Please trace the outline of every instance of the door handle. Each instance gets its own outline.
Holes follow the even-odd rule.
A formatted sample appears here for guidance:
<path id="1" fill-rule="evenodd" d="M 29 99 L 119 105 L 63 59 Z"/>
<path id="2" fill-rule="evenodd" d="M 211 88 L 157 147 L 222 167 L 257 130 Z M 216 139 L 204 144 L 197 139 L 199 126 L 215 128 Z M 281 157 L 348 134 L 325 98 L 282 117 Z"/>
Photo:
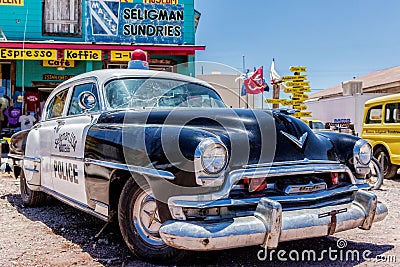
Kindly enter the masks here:
<path id="1" fill-rule="evenodd" d="M 57 133 L 61 127 L 61 126 L 65 125 L 65 121 L 63 120 L 57 120 L 56 123 L 57 121 L 57 125 L 58 126 L 54 127 L 54 129 Z"/>

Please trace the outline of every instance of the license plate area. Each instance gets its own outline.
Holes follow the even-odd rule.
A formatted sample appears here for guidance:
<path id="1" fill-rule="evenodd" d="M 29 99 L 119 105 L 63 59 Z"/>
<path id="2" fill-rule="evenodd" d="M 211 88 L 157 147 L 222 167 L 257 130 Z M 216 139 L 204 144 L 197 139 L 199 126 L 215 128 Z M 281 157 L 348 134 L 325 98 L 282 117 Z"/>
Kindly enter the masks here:
<path id="1" fill-rule="evenodd" d="M 327 185 L 325 182 L 321 182 L 315 183 L 311 182 L 307 184 L 291 185 L 287 185 L 285 188 L 284 192 L 289 195 L 292 194 L 298 194 L 311 193 L 320 191 L 325 190 L 327 189 Z"/>

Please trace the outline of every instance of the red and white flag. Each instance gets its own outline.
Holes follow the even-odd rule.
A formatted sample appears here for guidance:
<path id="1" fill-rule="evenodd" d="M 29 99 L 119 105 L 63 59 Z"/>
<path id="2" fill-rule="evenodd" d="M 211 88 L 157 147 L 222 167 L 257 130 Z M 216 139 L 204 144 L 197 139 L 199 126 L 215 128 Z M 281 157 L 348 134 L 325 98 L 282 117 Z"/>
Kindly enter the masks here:
<path id="1" fill-rule="evenodd" d="M 267 86 L 265 83 L 263 76 L 263 67 L 259 67 L 248 79 L 247 77 L 244 81 L 244 85 L 247 93 L 250 94 L 258 94 L 264 92 L 264 90 Z"/>

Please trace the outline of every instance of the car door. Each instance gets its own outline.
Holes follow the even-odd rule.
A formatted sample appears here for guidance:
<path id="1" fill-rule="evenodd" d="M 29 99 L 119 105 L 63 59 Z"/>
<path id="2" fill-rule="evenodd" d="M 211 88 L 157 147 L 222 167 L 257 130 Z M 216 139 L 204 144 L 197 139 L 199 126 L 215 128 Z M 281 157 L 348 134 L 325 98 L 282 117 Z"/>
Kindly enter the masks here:
<path id="1" fill-rule="evenodd" d="M 60 119 L 54 134 L 53 139 L 54 145 L 51 154 L 51 159 L 53 167 L 53 180 L 54 190 L 59 194 L 68 199 L 76 202 L 80 205 L 87 206 L 88 204 L 86 190 L 84 164 L 84 151 L 86 136 L 89 128 L 92 124 L 98 118 L 100 109 L 97 87 L 95 81 L 86 80 L 83 82 L 77 82 L 71 88 L 71 94 L 69 95 L 66 110 L 66 116 Z M 96 104 L 92 110 L 84 110 L 79 103 L 79 98 L 82 92 L 92 92 L 96 97 Z"/>
<path id="2" fill-rule="evenodd" d="M 51 154 L 51 150 L 54 145 L 52 141 L 55 129 L 56 129 L 63 114 L 64 108 L 68 93 L 68 87 L 66 87 L 61 89 L 56 93 L 50 96 L 50 99 L 44 108 L 43 119 L 30 130 L 26 143 L 25 155 L 23 165 L 24 171 L 28 184 L 42 187 L 45 190 L 53 190 L 53 180 L 51 175 L 52 171 L 52 165 L 50 160 Z"/>

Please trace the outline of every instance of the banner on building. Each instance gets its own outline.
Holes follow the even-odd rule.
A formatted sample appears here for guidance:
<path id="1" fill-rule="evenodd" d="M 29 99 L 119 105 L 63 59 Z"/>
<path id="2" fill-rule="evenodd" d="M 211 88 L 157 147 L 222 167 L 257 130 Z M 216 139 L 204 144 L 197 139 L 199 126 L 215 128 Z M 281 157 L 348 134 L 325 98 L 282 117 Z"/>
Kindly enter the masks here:
<path id="1" fill-rule="evenodd" d="M 90 0 L 86 2 L 87 4 L 87 30 L 86 41 L 93 42 L 142 43 L 165 44 L 183 44 L 184 40 L 184 6 L 180 4 L 153 4 L 126 2 L 121 2 L 118 0 Z"/>
<path id="2" fill-rule="evenodd" d="M 15 49 L 1 48 L 0 51 L 0 59 L 11 60 L 56 60 L 57 58 L 57 50 L 53 49 Z"/>
<path id="3" fill-rule="evenodd" d="M 0 0 L 0 6 L 3 5 L 19 6 L 24 6 L 24 0 Z"/>

